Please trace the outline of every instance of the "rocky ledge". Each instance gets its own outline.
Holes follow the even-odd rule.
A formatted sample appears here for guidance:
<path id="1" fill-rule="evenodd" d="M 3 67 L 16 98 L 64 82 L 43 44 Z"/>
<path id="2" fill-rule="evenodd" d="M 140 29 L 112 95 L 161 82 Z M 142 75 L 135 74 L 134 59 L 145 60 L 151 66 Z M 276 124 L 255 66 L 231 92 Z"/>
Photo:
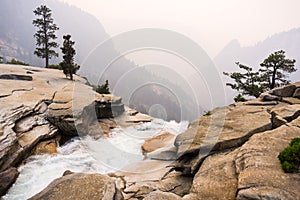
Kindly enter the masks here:
<path id="1" fill-rule="evenodd" d="M 299 98 L 300 82 L 294 84 L 275 89 L 263 94 L 258 98 L 241 103 L 237 103 L 211 111 L 211 115 L 201 117 L 190 124 L 188 130 L 174 138 L 167 133 L 163 133 L 157 137 L 147 140 L 142 147 L 145 153 L 149 155 L 159 151 L 153 159 L 131 165 L 120 171 L 109 175 L 115 180 L 116 191 L 121 191 L 116 199 L 182 199 L 186 200 L 195 199 L 289 199 L 300 199 L 300 173 L 291 174 L 283 173 L 277 156 L 290 142 L 292 138 L 300 137 L 300 102 Z M 52 183 L 42 194 L 54 187 Z M 171 159 L 164 155 L 171 155 Z M 46 196 L 37 196 L 42 198 Z M 101 196 L 93 198 L 97 199 Z"/>
<path id="2" fill-rule="evenodd" d="M 132 111 L 122 105 L 122 98 L 111 95 L 104 95 L 96 93 L 84 78 L 76 76 L 74 81 L 67 80 L 62 72 L 57 70 L 25 66 L 9 65 L 0 64 L 0 174 L 1 172 L 0 180 L 1 184 L 0 189 L 0 193 L 2 196 L 16 179 L 18 175 L 16 168 L 25 159 L 32 154 L 49 153 L 56 153 L 56 146 L 72 137 L 89 134 L 94 137 L 101 137 L 110 132 L 110 129 L 115 127 L 120 124 L 124 126 L 139 123 L 145 121 L 151 121 L 151 117 L 135 112 L 135 116 L 131 116 Z M 114 118 L 120 119 L 117 122 Z"/>
<path id="3" fill-rule="evenodd" d="M 54 181 L 46 188 L 31 199 L 59 199 L 63 197 L 71 199 L 227 199 L 300 199 L 300 173 L 289 174 L 284 173 L 277 158 L 278 154 L 289 144 L 292 138 L 300 137 L 300 82 L 275 89 L 263 94 L 259 98 L 214 109 L 210 115 L 203 116 L 192 122 L 187 130 L 175 138 L 167 133 L 148 140 L 142 147 L 149 160 L 133 164 L 118 172 L 106 175 L 73 173 L 69 172 L 64 176 Z M 42 141 L 56 138 L 65 134 L 89 134 L 99 137 L 99 127 L 104 127 L 101 134 L 105 134 L 110 128 L 121 124 L 126 125 L 150 120 L 148 116 L 141 115 L 130 109 L 124 107 L 125 113 L 113 119 L 104 119 L 97 114 L 104 103 L 121 105 L 118 97 L 98 95 L 93 92 L 91 96 L 87 95 L 76 100 L 76 96 L 87 90 L 92 91 L 84 79 L 77 77 L 75 83 L 65 79 L 62 73 L 56 71 L 26 67 L 1 66 L 5 79 L 0 81 L 1 87 L 0 96 L 1 106 L 0 156 L 1 178 L 5 176 L 5 182 L 1 180 L 1 188 L 7 188 L 12 184 L 18 173 L 14 167 L 35 148 Z M 75 125 L 77 132 L 72 132 Z M 37 78 L 37 74 L 45 79 Z M 32 79 L 24 77 L 30 75 Z M 31 82 L 41 80 L 35 84 Z M 113 111 L 108 113 L 114 115 Z M 21 76 L 22 80 L 17 79 Z"/>

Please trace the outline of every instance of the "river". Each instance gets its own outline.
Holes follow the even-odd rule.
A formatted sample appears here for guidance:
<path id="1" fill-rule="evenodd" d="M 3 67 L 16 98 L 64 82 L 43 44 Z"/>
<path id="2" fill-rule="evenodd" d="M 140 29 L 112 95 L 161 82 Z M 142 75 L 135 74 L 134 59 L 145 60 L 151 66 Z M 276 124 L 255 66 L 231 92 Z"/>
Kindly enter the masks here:
<path id="1" fill-rule="evenodd" d="M 21 200 L 29 198 L 44 189 L 50 182 L 59 177 L 61 177 L 64 171 L 69 170 L 74 172 L 95 173 L 101 173 L 103 174 L 119 170 L 130 164 L 141 161 L 145 158 L 142 153 L 141 146 L 146 138 L 150 138 L 158 134 L 162 131 L 167 131 L 173 134 L 178 134 L 186 130 L 189 122 L 182 122 L 178 123 L 174 121 L 167 122 L 160 119 L 154 119 L 153 121 L 139 125 L 123 128 L 118 127 L 112 130 L 109 138 L 101 138 L 96 140 L 88 136 L 75 138 L 64 145 L 58 148 L 58 153 L 54 155 L 37 155 L 29 157 L 18 169 L 20 174 L 17 180 L 5 196 L 0 199 L 5 200 Z"/>

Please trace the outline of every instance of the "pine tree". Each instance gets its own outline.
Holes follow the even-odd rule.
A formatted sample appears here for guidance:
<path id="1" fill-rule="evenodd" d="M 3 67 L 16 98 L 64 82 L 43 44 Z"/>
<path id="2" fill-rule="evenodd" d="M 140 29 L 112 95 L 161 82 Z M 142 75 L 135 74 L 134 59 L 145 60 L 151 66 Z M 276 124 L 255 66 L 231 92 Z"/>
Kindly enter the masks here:
<path id="1" fill-rule="evenodd" d="M 54 19 L 53 21 L 51 10 L 47 6 L 43 5 L 41 5 L 33 11 L 36 16 L 38 16 L 39 17 L 32 22 L 34 26 L 38 28 L 37 32 L 33 35 L 36 39 L 36 44 L 37 46 L 35 52 L 34 50 L 34 54 L 41 58 L 45 58 L 45 67 L 48 68 L 49 64 L 49 60 L 53 57 L 58 57 L 58 53 L 52 48 L 56 48 L 59 46 L 55 41 L 56 38 L 57 40 L 57 36 L 55 35 L 55 31 L 59 29 L 56 24 L 53 23 Z"/>
<path id="2" fill-rule="evenodd" d="M 261 76 L 264 83 L 262 84 L 268 89 L 272 89 L 281 85 L 285 85 L 291 82 L 288 78 L 288 73 L 291 73 L 296 71 L 297 70 L 294 66 L 296 61 L 293 59 L 287 59 L 283 50 L 282 50 L 274 52 L 270 55 L 260 64 L 261 68 L 259 71 L 262 73 Z"/>
<path id="3" fill-rule="evenodd" d="M 246 66 L 236 62 L 240 69 L 247 71 L 245 73 L 237 72 L 229 73 L 223 72 L 223 74 L 233 79 L 235 83 L 226 83 L 226 85 L 239 92 L 244 95 L 258 97 L 261 93 L 279 86 L 289 84 L 290 80 L 288 79 L 288 75 L 296 71 L 295 64 L 296 61 L 293 59 L 287 59 L 283 50 L 275 52 L 271 54 L 260 64 L 260 68 L 258 71 L 254 71 L 251 67 Z"/>
<path id="4" fill-rule="evenodd" d="M 228 76 L 233 79 L 236 83 L 226 83 L 226 85 L 237 91 L 242 93 L 242 95 L 254 96 L 257 97 L 263 92 L 261 87 L 260 86 L 260 81 L 259 72 L 254 72 L 252 68 L 244 65 L 238 62 L 235 64 L 237 64 L 239 68 L 245 70 L 245 73 L 235 72 L 228 74 L 230 73 L 223 72 L 224 75 Z M 239 94 L 239 98 L 243 97 Z"/>
<path id="5" fill-rule="evenodd" d="M 70 35 L 67 35 L 63 36 L 64 41 L 63 43 L 63 47 L 61 47 L 61 48 L 63 55 L 63 60 L 60 64 L 63 70 L 64 74 L 72 80 L 73 80 L 73 74 L 76 74 L 76 72 L 80 67 L 80 66 L 74 63 L 74 57 L 76 53 L 75 48 L 74 50 L 73 46 L 75 43 L 74 41 L 70 40 L 71 36 Z"/>

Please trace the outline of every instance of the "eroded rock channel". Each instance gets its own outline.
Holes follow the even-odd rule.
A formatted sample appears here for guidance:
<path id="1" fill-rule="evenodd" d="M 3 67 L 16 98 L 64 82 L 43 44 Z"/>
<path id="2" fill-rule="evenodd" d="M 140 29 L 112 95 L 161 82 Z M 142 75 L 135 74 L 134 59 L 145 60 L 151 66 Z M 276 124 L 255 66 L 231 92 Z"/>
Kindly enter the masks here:
<path id="1" fill-rule="evenodd" d="M 278 154 L 287 146 L 292 138 L 300 137 L 300 82 L 290 85 L 275 89 L 263 94 L 259 98 L 242 103 L 237 103 L 224 107 L 214 109 L 209 116 L 203 116 L 192 122 L 187 130 L 175 137 L 165 133 L 149 141 L 144 146 L 146 161 L 142 161 L 129 166 L 125 169 L 105 175 L 95 174 L 87 174 L 67 172 L 63 177 L 57 179 L 31 199 L 59 199 L 63 196 L 67 196 L 71 199 L 81 198 L 96 199 L 226 199 L 300 199 L 300 174 L 284 174 L 277 158 Z M 75 81 L 70 83 L 60 71 L 46 69 L 25 68 L 0 65 L 3 74 L 26 75 L 29 70 L 32 80 L 1 79 L 0 100 L 1 104 L 0 121 L 0 179 L 4 177 L 6 182 L 1 181 L 0 190 L 2 196 L 18 176 L 17 166 L 27 157 L 41 148 L 43 153 L 50 145 L 52 149 L 64 138 L 86 135 L 97 138 L 109 133 L 112 128 L 121 125 L 128 125 L 152 120 L 148 117 L 123 106 L 120 98 L 109 95 L 96 94 L 86 83 L 85 79 L 76 76 Z"/>

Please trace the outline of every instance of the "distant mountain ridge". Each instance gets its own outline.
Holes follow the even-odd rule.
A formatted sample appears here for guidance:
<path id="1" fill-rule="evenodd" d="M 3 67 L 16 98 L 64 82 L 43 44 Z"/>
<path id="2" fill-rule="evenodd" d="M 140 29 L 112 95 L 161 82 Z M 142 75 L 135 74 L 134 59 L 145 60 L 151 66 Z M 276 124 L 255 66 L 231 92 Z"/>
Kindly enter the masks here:
<path id="1" fill-rule="evenodd" d="M 262 61 L 270 54 L 276 51 L 281 49 L 285 51 L 288 58 L 296 59 L 296 66 L 300 66 L 300 27 L 285 32 L 278 33 L 268 38 L 261 42 L 259 42 L 253 46 L 241 47 L 240 43 L 236 39 L 227 44 L 224 48 L 214 59 L 215 64 L 221 69 L 226 71 L 231 70 L 236 70 L 235 62 L 238 62 L 257 68 Z M 296 76 L 296 72 L 292 77 L 295 82 L 299 76 L 300 70 L 298 70 Z"/>
<path id="2" fill-rule="evenodd" d="M 225 72 L 233 72 L 239 70 L 235 63 L 239 62 L 248 66 L 251 66 L 255 69 L 257 69 L 265 58 L 269 55 L 275 51 L 280 50 L 285 50 L 287 58 L 291 58 L 296 60 L 295 66 L 298 70 L 289 77 L 294 82 L 299 80 L 300 74 L 300 27 L 288 31 L 275 34 L 261 42 L 259 42 L 253 46 L 242 47 L 239 42 L 235 39 L 228 43 L 220 53 L 214 58 L 214 62 L 220 71 L 220 73 Z M 231 91 L 233 90 L 226 88 L 228 96 L 228 101 L 232 101 L 232 97 L 237 93 Z M 223 77 L 225 82 L 230 81 L 225 77 Z"/>

